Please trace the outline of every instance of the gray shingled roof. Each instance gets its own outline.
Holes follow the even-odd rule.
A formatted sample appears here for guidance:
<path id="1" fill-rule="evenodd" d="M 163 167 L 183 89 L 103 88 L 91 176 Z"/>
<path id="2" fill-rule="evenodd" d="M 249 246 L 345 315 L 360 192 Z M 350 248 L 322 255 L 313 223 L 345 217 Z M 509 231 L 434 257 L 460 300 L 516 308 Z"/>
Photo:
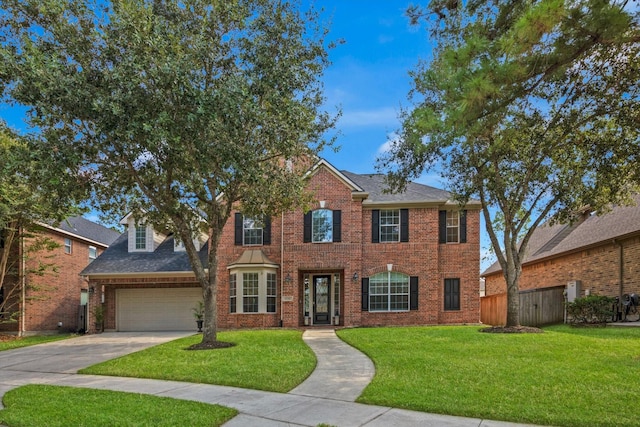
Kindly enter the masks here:
<path id="1" fill-rule="evenodd" d="M 357 174 L 346 171 L 341 171 L 341 173 L 361 187 L 369 194 L 368 201 L 375 202 L 444 202 L 450 201 L 451 195 L 449 192 L 422 184 L 410 182 L 403 193 L 384 193 L 386 186 L 385 180 L 385 175 L 379 174 Z"/>
<path id="2" fill-rule="evenodd" d="M 119 237 L 121 233 L 86 219 L 81 216 L 76 216 L 65 219 L 55 227 L 59 229 L 67 232 L 102 244 L 108 246 L 114 242 Z"/>
<path id="3" fill-rule="evenodd" d="M 523 264 L 546 258 L 559 256 L 565 253 L 570 252 L 631 234 L 640 232 L 640 195 L 634 196 L 635 206 L 618 206 L 608 213 L 600 216 L 594 214 L 590 216 L 583 222 L 572 225 L 562 224 L 549 225 L 545 224 L 535 230 L 530 240 L 524 259 Z M 497 261 L 480 275 L 485 275 L 502 271 Z"/>
<path id="4" fill-rule="evenodd" d="M 183 272 L 187 272 L 192 270 L 186 251 L 174 251 L 174 240 L 172 236 L 167 237 L 153 252 L 128 252 L 128 233 L 125 232 L 108 248 L 82 271 L 81 275 L 107 274 L 140 273 Z M 200 256 L 203 262 L 206 262 L 207 252 L 207 244 L 200 251 Z"/>

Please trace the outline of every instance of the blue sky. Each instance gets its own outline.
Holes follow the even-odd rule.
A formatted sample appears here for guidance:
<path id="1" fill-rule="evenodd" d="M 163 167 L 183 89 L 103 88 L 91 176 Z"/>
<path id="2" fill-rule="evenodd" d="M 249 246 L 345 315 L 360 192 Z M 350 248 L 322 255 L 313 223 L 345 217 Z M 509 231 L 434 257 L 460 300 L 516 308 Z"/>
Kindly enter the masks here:
<path id="1" fill-rule="evenodd" d="M 430 59 L 431 45 L 426 29 L 411 26 L 404 13 L 411 1 L 399 0 L 315 0 L 315 8 L 325 8 L 321 16 L 324 21 L 330 21 L 330 40 L 344 39 L 344 43 L 330 51 L 331 64 L 323 77 L 328 111 L 336 111 L 337 107 L 342 108 L 342 116 L 337 125 L 338 135 L 336 145 L 340 147 L 339 151 L 326 150 L 321 154 L 338 169 L 359 173 L 375 173 L 375 160 L 400 126 L 398 115 L 401 107 L 409 107 L 410 103 L 407 97 L 411 87 L 410 70 L 415 69 L 419 59 Z M 21 130 L 25 129 L 22 119 L 25 110 L 10 108 L 0 103 L 0 116 L 12 126 Z M 424 175 L 417 181 L 440 188 L 446 187 L 436 174 Z M 488 244 L 488 239 L 483 232 L 481 244 L 483 254 Z"/>

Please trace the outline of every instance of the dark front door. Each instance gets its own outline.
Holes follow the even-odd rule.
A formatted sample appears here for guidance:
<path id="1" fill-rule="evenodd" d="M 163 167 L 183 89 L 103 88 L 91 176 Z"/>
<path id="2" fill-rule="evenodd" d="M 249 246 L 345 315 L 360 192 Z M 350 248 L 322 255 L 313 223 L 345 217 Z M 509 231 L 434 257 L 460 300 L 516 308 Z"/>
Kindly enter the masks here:
<path id="1" fill-rule="evenodd" d="M 314 276 L 314 303 L 313 324 L 331 324 L 330 313 L 330 275 L 324 275 L 322 276 Z"/>

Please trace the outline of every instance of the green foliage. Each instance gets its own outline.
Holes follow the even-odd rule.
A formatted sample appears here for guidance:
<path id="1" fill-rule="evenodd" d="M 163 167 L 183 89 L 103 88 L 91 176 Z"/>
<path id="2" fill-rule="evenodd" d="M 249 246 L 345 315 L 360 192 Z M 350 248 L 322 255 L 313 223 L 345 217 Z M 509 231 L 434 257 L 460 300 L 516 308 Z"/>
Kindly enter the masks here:
<path id="1" fill-rule="evenodd" d="M 61 340 L 72 337 L 72 335 L 64 334 L 58 334 L 56 335 L 30 336 L 26 337 L 4 337 L 4 339 L 0 341 L 0 351 L 24 347 L 48 342 Z"/>
<path id="2" fill-rule="evenodd" d="M 577 298 L 572 302 L 566 302 L 566 308 L 569 321 L 573 324 L 603 324 L 612 319 L 613 311 L 613 306 L 615 299 L 611 297 L 596 295 L 591 295 L 581 298 Z"/>
<path id="3" fill-rule="evenodd" d="M 187 349 L 201 338 L 196 335 L 161 345 L 83 369 L 81 373 L 88 374 L 122 376 L 160 379 L 224 385 L 279 392 L 287 392 L 299 384 L 310 375 L 316 364 L 314 354 L 302 340 L 300 331 L 292 330 L 245 330 L 247 331 L 219 332 L 220 341 L 235 343 L 233 347 L 195 351 Z"/>
<path id="4" fill-rule="evenodd" d="M 548 0 L 538 2 L 502 0 L 487 2 L 466 2 L 435 0 L 424 8 L 413 6 L 408 12 L 413 23 L 426 23 L 436 45 L 431 60 L 422 62 L 412 73 L 414 87 L 411 93 L 415 108 L 402 114 L 403 127 L 391 151 L 380 159 L 379 166 L 388 171 L 391 188 L 402 188 L 409 179 L 417 177 L 426 169 L 440 170 L 458 201 L 464 203 L 473 197 L 480 200 L 488 233 L 508 285 L 509 304 L 508 325 L 518 324 L 517 294 L 521 265 L 531 233 L 546 220 L 574 222 L 585 205 L 599 211 L 627 201 L 631 193 L 640 187 L 639 95 L 640 53 L 640 11 L 623 1 L 590 0 L 579 2 Z M 496 211 L 500 214 L 497 229 L 492 219 Z"/>
<path id="5" fill-rule="evenodd" d="M 633 408 L 637 401 L 634 378 L 640 373 L 640 328 L 574 328 L 567 325 L 544 327 L 544 334 L 505 334 L 479 333 L 477 327 L 421 327 L 344 329 L 337 331 L 340 338 L 364 352 L 373 360 L 377 371 L 374 379 L 359 398 L 358 402 L 420 411 L 528 424 L 582 427 L 636 426 L 638 422 L 637 412 L 619 408 Z"/>
<path id="6" fill-rule="evenodd" d="M 204 316 L 204 302 L 202 301 L 198 301 L 197 305 L 192 308 L 193 315 L 196 320 L 203 320 Z"/>
<path id="7" fill-rule="evenodd" d="M 235 203 L 239 203 L 244 213 L 256 217 L 307 203 L 311 196 L 304 192 L 303 172 L 314 155 L 328 144 L 324 134 L 335 124 L 335 118 L 321 109 L 324 101 L 321 76 L 329 62 L 324 40 L 326 32 L 312 10 L 302 13 L 298 2 L 274 2 L 270 0 L 192 0 L 186 8 L 181 1 L 132 0 L 112 2 L 70 2 L 63 0 L 5 0 L 0 15 L 0 77 L 6 98 L 30 107 L 30 122 L 40 130 L 36 141 L 68 162 L 69 168 L 94 187 L 92 196 L 104 211 L 124 213 L 131 210 L 142 220 L 175 235 L 184 243 L 196 277 L 202 286 L 206 312 L 203 340 L 215 341 L 215 308 L 210 295 L 215 294 L 218 239 Z M 203 265 L 191 240 L 202 233 L 210 234 L 208 263 Z M 283 165 L 287 159 L 297 160 L 291 170 Z"/>
<path id="8" fill-rule="evenodd" d="M 236 410 L 218 405 L 140 394 L 47 385 L 26 385 L 9 391 L 4 395 L 3 403 L 6 408 L 0 412 L 0 422 L 13 427 L 24 426 L 106 426 L 176 426 L 180 425 L 199 426 L 220 426 L 237 414 Z"/>

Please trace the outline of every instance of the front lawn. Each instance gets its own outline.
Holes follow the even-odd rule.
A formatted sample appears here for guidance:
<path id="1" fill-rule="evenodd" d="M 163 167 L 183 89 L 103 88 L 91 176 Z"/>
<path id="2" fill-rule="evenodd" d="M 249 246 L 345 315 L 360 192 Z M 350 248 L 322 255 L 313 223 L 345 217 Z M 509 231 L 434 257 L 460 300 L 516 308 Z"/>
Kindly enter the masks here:
<path id="1" fill-rule="evenodd" d="M 50 427 L 87 426 L 208 426 L 220 426 L 237 414 L 236 410 L 216 405 L 140 394 L 46 385 L 28 385 L 8 391 L 4 396 L 3 403 L 6 408 L 0 412 L 0 423 L 12 427 L 46 426 Z"/>
<path id="2" fill-rule="evenodd" d="M 640 422 L 638 392 L 640 376 L 640 328 L 573 328 L 563 325 L 545 328 L 544 334 L 491 334 L 478 332 L 479 327 L 425 327 L 344 329 L 337 332 L 340 338 L 363 351 L 375 362 L 376 377 L 359 398 L 358 402 L 429 412 L 507 421 L 562 426 L 637 426 Z"/>
<path id="3" fill-rule="evenodd" d="M 208 350 L 186 350 L 189 346 L 202 340 L 199 334 L 167 343 L 83 369 L 79 373 L 86 374 L 107 375 L 182 381 L 196 383 L 205 383 L 280 392 L 287 392 L 302 382 L 314 370 L 316 363 L 315 355 L 302 339 L 302 332 L 295 330 L 247 330 L 218 333 L 218 340 L 236 343 L 233 347 Z"/>
<path id="4" fill-rule="evenodd" d="M 20 337 L 13 335 L 0 335 L 0 351 L 8 350 L 23 347 L 69 338 L 75 335 L 67 334 L 58 334 L 54 335 L 44 335 L 36 336 Z"/>

